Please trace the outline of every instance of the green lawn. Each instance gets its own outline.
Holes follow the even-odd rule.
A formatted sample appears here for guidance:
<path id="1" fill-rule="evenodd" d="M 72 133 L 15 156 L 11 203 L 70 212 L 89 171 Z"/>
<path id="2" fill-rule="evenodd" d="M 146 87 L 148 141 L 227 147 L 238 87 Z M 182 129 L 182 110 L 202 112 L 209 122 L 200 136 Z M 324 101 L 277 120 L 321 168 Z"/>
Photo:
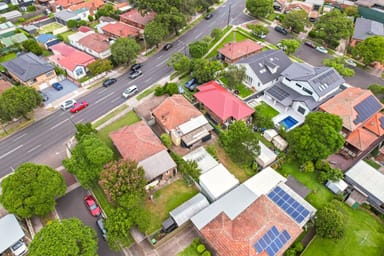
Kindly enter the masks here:
<path id="1" fill-rule="evenodd" d="M 105 116 L 92 124 L 93 127 L 96 128 L 112 118 L 113 117 L 127 108 L 129 106 L 124 104 L 115 109 Z"/>
<path id="2" fill-rule="evenodd" d="M 226 36 L 228 37 L 226 37 L 219 43 L 215 49 L 211 51 L 207 58 L 211 58 L 217 55 L 217 49 L 219 49 L 223 47 L 224 45 L 225 44 L 229 42 L 239 42 L 244 40 L 248 38 L 249 37 L 247 37 L 241 33 L 237 31 L 233 31 Z"/>
<path id="3" fill-rule="evenodd" d="M 202 254 L 199 254 L 196 250 L 195 246 L 196 247 L 193 243 L 190 245 L 181 252 L 176 255 L 178 256 L 199 256 Z"/>
<path id="4" fill-rule="evenodd" d="M 53 32 L 55 30 L 63 27 L 64 26 L 59 23 L 55 22 L 53 22 L 41 27 L 39 31 L 40 34 L 49 33 Z"/>
<path id="5" fill-rule="evenodd" d="M 257 111 L 260 112 L 262 116 L 263 116 L 267 117 L 271 119 L 279 114 L 280 113 L 269 105 L 262 101 L 261 103 L 254 108 L 256 112 Z"/>
<path id="6" fill-rule="evenodd" d="M 69 41 L 68 36 L 73 34 L 77 32 L 75 31 L 70 30 L 68 31 L 67 31 L 63 33 L 59 34 L 60 35 L 63 37 L 64 42 L 69 43 Z"/>
<path id="7" fill-rule="evenodd" d="M 0 56 L 0 63 L 8 61 L 13 59 L 16 58 L 17 54 L 16 56 L 16 53 L 9 53 L 9 54 L 2 56 Z"/>
<path id="8" fill-rule="evenodd" d="M 138 95 L 136 98 L 138 100 L 140 100 L 149 95 L 153 92 L 156 90 L 154 89 L 158 86 L 153 86 L 151 87 Z"/>
<path id="9" fill-rule="evenodd" d="M 153 201 L 148 199 L 145 204 L 146 209 L 149 210 L 151 217 L 151 222 L 147 234 L 150 234 L 161 228 L 162 222 L 169 216 L 169 212 L 191 198 L 199 192 L 195 186 L 187 186 L 182 178 L 165 187 L 155 192 L 153 197 Z"/>
<path id="10" fill-rule="evenodd" d="M 111 214 L 114 208 L 114 206 L 113 205 L 109 203 L 105 194 L 101 187 L 97 184 L 92 187 L 92 191 L 95 195 L 97 199 L 97 200 L 104 212 L 105 212 L 107 216 Z"/>
<path id="11" fill-rule="evenodd" d="M 374 161 L 369 159 L 365 159 L 364 161 L 374 168 L 377 169 L 378 169 L 382 166 L 381 165 Z"/>

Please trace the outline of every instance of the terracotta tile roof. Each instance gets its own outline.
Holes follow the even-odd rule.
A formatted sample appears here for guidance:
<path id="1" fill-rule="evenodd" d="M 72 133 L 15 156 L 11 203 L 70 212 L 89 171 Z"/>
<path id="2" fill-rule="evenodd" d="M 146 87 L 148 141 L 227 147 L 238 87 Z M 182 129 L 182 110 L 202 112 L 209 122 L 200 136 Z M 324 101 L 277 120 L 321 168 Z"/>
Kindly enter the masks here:
<path id="1" fill-rule="evenodd" d="M 62 42 L 54 45 L 49 48 L 55 53 L 50 58 L 50 59 L 66 69 L 73 71 L 76 67 L 77 66 L 86 66 L 95 61 L 94 57 L 77 49 Z"/>
<path id="2" fill-rule="evenodd" d="M 226 43 L 223 47 L 218 50 L 221 54 L 228 58 L 232 60 L 234 59 L 235 60 L 240 58 L 244 56 L 248 56 L 255 53 L 259 52 L 262 48 L 262 46 L 253 41 L 249 39 L 247 39 L 240 42 L 232 42 Z"/>
<path id="3" fill-rule="evenodd" d="M 102 0 L 88 0 L 86 1 L 81 2 L 83 3 L 74 4 L 76 5 L 71 5 L 68 9 L 72 10 L 73 11 L 78 10 L 84 8 L 86 8 L 90 10 L 91 15 L 93 15 L 95 11 L 104 5 L 104 1 Z"/>
<path id="4" fill-rule="evenodd" d="M 346 141 L 347 142 L 356 148 L 361 151 L 365 151 L 377 138 L 378 140 L 378 136 L 377 136 L 371 132 L 363 128 L 357 128 L 351 133 L 347 136 Z"/>
<path id="5" fill-rule="evenodd" d="M 129 20 L 136 23 L 140 24 L 144 26 L 148 23 L 152 21 L 156 15 L 156 13 L 155 12 L 151 12 L 147 13 L 143 16 L 142 15 L 138 10 L 138 9 L 134 8 L 136 9 L 132 9 L 120 15 L 120 17 L 125 18 L 123 19 Z"/>
<path id="6" fill-rule="evenodd" d="M 5 80 L 1 79 L 0 80 L 0 94 L 2 94 L 4 90 L 8 89 L 12 87 L 12 84 Z"/>
<path id="7" fill-rule="evenodd" d="M 93 30 L 89 27 L 87 26 L 86 26 L 80 26 L 78 29 L 79 32 L 85 33 L 91 31 Z"/>
<path id="8" fill-rule="evenodd" d="M 321 110 L 329 113 L 337 115 L 342 118 L 343 122 L 343 127 L 350 131 L 354 130 L 362 125 L 362 123 L 355 124 L 354 121 L 357 118 L 358 114 L 354 107 L 366 99 L 370 96 L 374 97 L 371 91 L 355 87 L 349 87 L 326 102 L 320 106 Z"/>
<path id="9" fill-rule="evenodd" d="M 376 114 L 370 119 L 365 123 L 363 127 L 369 130 L 379 136 L 380 136 L 384 135 L 384 114 L 381 112 L 380 112 Z"/>
<path id="10" fill-rule="evenodd" d="M 309 4 L 305 3 L 296 2 L 294 3 L 289 4 L 286 8 L 287 11 L 292 10 L 301 10 L 299 9 L 303 10 L 309 14 L 311 12 L 312 8 L 313 7 Z"/>
<path id="11" fill-rule="evenodd" d="M 133 27 L 121 22 L 118 22 L 114 23 L 110 23 L 102 27 L 102 30 L 106 32 L 110 33 L 116 36 L 117 37 L 126 37 L 131 36 L 136 37 L 139 35 L 139 31 L 137 28 Z"/>
<path id="12" fill-rule="evenodd" d="M 89 49 L 91 49 L 96 52 L 99 53 L 101 53 L 109 49 L 110 47 L 110 45 L 108 37 L 102 34 L 96 33 L 94 33 L 87 36 L 86 36 L 79 40 L 79 44 L 83 45 L 84 46 Z"/>
<path id="13" fill-rule="evenodd" d="M 300 227 L 277 206 L 263 194 L 244 211 L 234 219 L 230 220 L 228 216 L 224 213 L 220 214 L 202 229 L 200 231 L 202 235 L 219 256 L 244 256 L 269 255 L 264 251 L 259 255 L 253 246 L 258 240 L 274 226 L 281 232 L 285 230 L 289 233 L 291 238 L 286 243 L 275 255 L 283 255 L 284 251 L 295 241 L 302 231 Z"/>
<path id="14" fill-rule="evenodd" d="M 153 116 L 169 131 L 170 131 L 192 119 L 202 115 L 202 113 L 195 108 L 192 104 L 181 95 L 177 94 L 167 98 L 158 106 L 152 111 Z"/>
<path id="15" fill-rule="evenodd" d="M 84 2 L 84 0 L 56 0 L 54 4 L 57 6 L 58 5 L 62 6 L 64 9 L 70 7 L 68 6 L 79 4 Z"/>
<path id="16" fill-rule="evenodd" d="M 202 103 L 209 109 L 219 117 L 223 121 L 227 120 L 228 118 L 232 117 L 236 120 L 241 120 L 248 117 L 255 111 L 235 96 L 229 92 L 215 81 L 211 81 L 198 87 L 199 92 L 194 95 L 198 101 Z"/>
<path id="17" fill-rule="evenodd" d="M 110 133 L 109 136 L 120 153 L 123 158 L 139 162 L 162 151 L 166 149 L 165 147 L 144 120 L 136 123 L 122 128 L 116 131 Z"/>

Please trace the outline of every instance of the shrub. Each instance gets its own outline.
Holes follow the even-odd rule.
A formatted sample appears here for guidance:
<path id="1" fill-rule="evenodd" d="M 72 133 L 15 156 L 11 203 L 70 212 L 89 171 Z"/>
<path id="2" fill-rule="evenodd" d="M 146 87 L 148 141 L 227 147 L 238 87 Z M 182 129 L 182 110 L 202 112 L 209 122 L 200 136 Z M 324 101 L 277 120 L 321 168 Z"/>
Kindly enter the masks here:
<path id="1" fill-rule="evenodd" d="M 200 254 L 204 252 L 206 249 L 204 244 L 199 244 L 196 249 L 199 254 L 200 252 Z"/>
<path id="2" fill-rule="evenodd" d="M 172 142 L 169 134 L 165 133 L 162 133 L 160 137 L 162 142 L 168 149 L 172 146 Z"/>
<path id="3" fill-rule="evenodd" d="M 211 256 L 211 253 L 210 252 L 206 250 L 206 252 L 205 250 L 202 254 L 202 256 Z"/>
<path id="4" fill-rule="evenodd" d="M 206 147 L 206 151 L 214 158 L 217 160 L 218 160 L 217 152 L 214 146 L 212 145 L 210 145 Z"/>

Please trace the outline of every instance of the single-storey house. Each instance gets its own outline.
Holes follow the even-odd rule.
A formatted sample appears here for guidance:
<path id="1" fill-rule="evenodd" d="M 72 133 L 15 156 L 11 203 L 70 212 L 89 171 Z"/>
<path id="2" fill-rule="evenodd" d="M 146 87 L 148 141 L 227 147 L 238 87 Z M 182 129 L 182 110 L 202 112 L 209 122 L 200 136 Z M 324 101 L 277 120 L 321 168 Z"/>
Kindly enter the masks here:
<path id="1" fill-rule="evenodd" d="M 6 19 L 7 21 L 16 19 L 22 17 L 22 13 L 21 12 L 17 10 L 12 10 L 14 11 L 10 11 L 5 13 L 0 14 L 0 17 L 2 17 Z"/>
<path id="2" fill-rule="evenodd" d="M 260 150 L 260 154 L 256 157 L 256 161 L 260 167 L 264 168 L 268 166 L 276 160 L 277 156 L 274 152 L 274 151 L 269 148 L 263 143 L 260 140 L 259 142 Z"/>
<path id="3" fill-rule="evenodd" d="M 52 8 L 54 11 L 58 11 L 67 9 L 73 11 L 80 9 L 87 9 L 90 11 L 88 11 L 90 15 L 95 15 L 96 12 L 98 8 L 102 7 L 104 5 L 104 1 L 102 0 L 56 0 L 51 4 Z"/>
<path id="4" fill-rule="evenodd" d="M 0 11 L 4 11 L 8 9 L 9 8 L 8 4 L 4 2 L 0 2 Z"/>
<path id="5" fill-rule="evenodd" d="M 61 42 L 55 35 L 51 34 L 41 34 L 36 37 L 36 41 L 42 46 L 47 49 L 51 46 L 53 45 Z"/>
<path id="6" fill-rule="evenodd" d="M 367 19 L 374 20 L 378 22 L 384 23 L 383 8 L 384 10 L 384 2 L 381 0 L 358 0 L 353 3 L 358 6 L 359 15 Z"/>
<path id="7" fill-rule="evenodd" d="M 75 47 L 97 58 L 102 59 L 107 58 L 111 56 L 111 50 L 110 48 L 111 44 L 109 39 L 106 35 L 97 33 L 91 30 L 83 32 L 79 31 L 76 33 L 69 36 L 68 37 L 70 44 Z"/>
<path id="8" fill-rule="evenodd" d="M 25 236 L 24 232 L 21 227 L 14 214 L 8 214 L 1 218 L 0 219 L 0 254 L 1 254 Z"/>
<path id="9" fill-rule="evenodd" d="M 220 85 L 215 81 L 211 81 L 197 87 L 199 91 L 193 95 L 201 105 L 200 107 L 206 111 L 209 115 L 216 123 L 221 124 L 229 125 L 233 121 L 237 121 L 241 120 L 246 121 L 250 120 L 254 110 L 226 89 Z"/>
<path id="10" fill-rule="evenodd" d="M 220 164 L 205 150 L 205 148 L 201 146 L 202 147 L 197 148 L 189 153 L 183 156 L 184 161 L 192 161 L 196 162 L 202 174 L 210 170 Z"/>
<path id="11" fill-rule="evenodd" d="M 109 23 L 106 23 L 104 26 L 100 27 L 102 33 L 109 37 L 114 39 L 122 37 L 123 39 L 124 37 L 137 38 L 139 35 L 139 29 L 121 22 L 113 22 Z"/>
<path id="12" fill-rule="evenodd" d="M 122 128 L 109 134 L 109 136 L 122 157 L 124 159 L 137 162 L 138 166 L 144 167 L 145 177 L 149 184 L 154 185 L 164 182 L 175 175 L 177 171 L 176 168 L 176 164 L 170 156 L 165 146 L 161 143 L 160 139 L 156 136 L 147 124 L 143 120 L 136 123 Z"/>
<path id="13" fill-rule="evenodd" d="M 33 35 L 37 35 L 38 33 L 39 27 L 36 26 L 32 24 L 27 24 L 29 25 L 24 25 L 20 28 L 22 29 L 29 34 L 33 36 Z"/>
<path id="14" fill-rule="evenodd" d="M 120 16 L 120 21 L 129 25 L 137 28 L 142 30 L 144 29 L 146 24 L 154 20 L 156 13 L 152 11 L 144 14 L 143 16 L 138 9 L 134 8 L 133 8 L 124 13 L 123 12 Z"/>
<path id="15" fill-rule="evenodd" d="M 249 39 L 245 39 L 245 40 L 238 42 L 230 42 L 225 44 L 222 48 L 218 49 L 218 58 L 223 60 L 227 63 L 233 63 L 239 61 L 240 59 L 248 57 L 257 53 L 261 51 L 263 47 L 263 46 Z"/>
<path id="16" fill-rule="evenodd" d="M 16 27 L 12 22 L 8 21 L 7 22 L 1 23 L 0 26 L 0 35 L 6 34 L 8 33 L 16 30 Z"/>
<path id="17" fill-rule="evenodd" d="M 66 26 L 68 22 L 68 21 L 73 20 L 88 20 L 89 12 L 89 10 L 85 8 L 83 8 L 75 11 L 67 10 L 60 11 L 55 13 L 55 21 L 59 23 Z"/>
<path id="18" fill-rule="evenodd" d="M 1 35 L 0 37 L 0 41 L 1 43 L 4 47 L 8 47 L 13 45 L 17 43 L 18 44 L 19 44 L 29 39 L 27 37 L 24 33 L 19 33 L 13 34 L 12 32 L 10 33 Z"/>
<path id="19" fill-rule="evenodd" d="M 34 53 L 27 53 L 19 54 L 16 58 L 6 62 L 1 63 L 2 66 L 6 68 L 8 73 L 12 76 L 13 79 L 27 86 L 32 86 L 37 89 L 43 89 L 47 87 L 52 83 L 57 82 L 57 76 L 54 69 L 54 66 L 45 61 L 42 57 L 36 56 Z"/>
<path id="20" fill-rule="evenodd" d="M 376 21 L 367 19 L 360 17 L 356 19 L 355 23 L 354 32 L 351 38 L 350 44 L 352 47 L 356 46 L 359 42 L 363 41 L 367 38 L 374 36 L 384 36 L 384 24 L 381 23 Z"/>

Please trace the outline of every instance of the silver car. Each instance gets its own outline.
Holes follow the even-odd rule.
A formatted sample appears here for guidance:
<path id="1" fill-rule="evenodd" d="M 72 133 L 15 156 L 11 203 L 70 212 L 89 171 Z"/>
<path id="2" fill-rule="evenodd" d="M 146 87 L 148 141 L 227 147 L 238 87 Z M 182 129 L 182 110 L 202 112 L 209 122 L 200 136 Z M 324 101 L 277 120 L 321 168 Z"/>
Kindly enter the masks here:
<path id="1" fill-rule="evenodd" d="M 66 100 L 65 102 L 60 105 L 60 109 L 62 109 L 64 111 L 73 107 L 76 102 L 77 104 L 77 101 L 73 99 L 69 99 L 71 100 Z"/>
<path id="2" fill-rule="evenodd" d="M 127 98 L 133 95 L 138 92 L 138 89 L 136 85 L 132 85 L 134 86 L 131 86 L 124 91 L 122 95 L 125 98 Z"/>

